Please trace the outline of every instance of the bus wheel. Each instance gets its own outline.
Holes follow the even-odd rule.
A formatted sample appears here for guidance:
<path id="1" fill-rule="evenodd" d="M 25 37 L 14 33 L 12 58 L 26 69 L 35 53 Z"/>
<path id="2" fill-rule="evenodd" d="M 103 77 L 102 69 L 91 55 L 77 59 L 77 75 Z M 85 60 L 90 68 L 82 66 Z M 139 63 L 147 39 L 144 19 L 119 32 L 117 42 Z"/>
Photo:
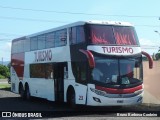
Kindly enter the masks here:
<path id="1" fill-rule="evenodd" d="M 73 89 L 71 92 L 71 93 L 68 94 L 68 102 L 71 108 L 75 109 L 76 107 L 76 102 L 75 93 Z"/>
<path id="2" fill-rule="evenodd" d="M 20 84 L 19 89 L 19 93 L 22 99 L 25 99 L 25 92 L 22 84 Z"/>
<path id="3" fill-rule="evenodd" d="M 30 92 L 29 87 L 27 84 L 25 91 L 25 96 L 26 100 L 31 100 Z"/>

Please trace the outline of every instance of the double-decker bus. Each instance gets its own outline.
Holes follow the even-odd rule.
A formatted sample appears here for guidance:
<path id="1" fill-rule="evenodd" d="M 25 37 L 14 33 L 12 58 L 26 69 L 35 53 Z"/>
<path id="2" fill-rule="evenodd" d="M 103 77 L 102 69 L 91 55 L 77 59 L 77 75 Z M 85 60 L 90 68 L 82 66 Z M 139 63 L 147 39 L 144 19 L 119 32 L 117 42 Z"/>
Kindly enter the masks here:
<path id="1" fill-rule="evenodd" d="M 102 21 L 80 21 L 82 22 L 77 22 L 60 27 L 44 31 L 30 35 L 15 39 L 12 41 L 11 62 L 11 91 L 20 94 L 23 99 L 30 99 L 31 96 L 43 98 L 52 101 L 68 102 L 71 106 L 75 106 L 77 104 L 93 106 L 114 106 L 133 105 L 142 103 L 143 97 L 143 75 L 142 54 L 146 56 L 149 60 L 149 67 L 152 68 L 153 64 L 152 58 L 145 52 L 141 51 L 139 41 L 134 28 L 130 23 L 124 22 Z"/>

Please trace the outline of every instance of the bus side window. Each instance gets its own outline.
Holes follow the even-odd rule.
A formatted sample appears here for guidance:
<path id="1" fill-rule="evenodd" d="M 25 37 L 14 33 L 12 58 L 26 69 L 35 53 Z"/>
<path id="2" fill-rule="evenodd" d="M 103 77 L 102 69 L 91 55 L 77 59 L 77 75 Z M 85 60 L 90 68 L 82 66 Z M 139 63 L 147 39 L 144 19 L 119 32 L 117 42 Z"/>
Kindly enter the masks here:
<path id="1" fill-rule="evenodd" d="M 48 48 L 55 47 L 55 43 L 54 45 L 55 39 L 55 32 L 50 32 L 52 33 L 47 33 L 46 36 L 46 48 Z"/>
<path id="2" fill-rule="evenodd" d="M 41 63 L 39 64 L 30 64 L 30 77 L 33 78 L 45 78 L 45 64 Z"/>
<path id="3" fill-rule="evenodd" d="M 59 38 L 60 40 L 60 45 L 63 46 L 67 44 L 67 30 L 65 29 L 63 30 L 62 31 L 61 29 Z"/>
<path id="4" fill-rule="evenodd" d="M 46 42 L 45 41 L 45 35 L 39 35 L 37 39 L 38 39 L 38 49 L 44 49 L 45 47 Z"/>
<path id="5" fill-rule="evenodd" d="M 70 45 L 75 44 L 81 43 L 85 41 L 85 35 L 83 26 L 76 26 L 78 27 L 73 27 L 69 29 L 69 34 L 70 38 L 69 36 L 70 41 Z"/>
<path id="6" fill-rule="evenodd" d="M 81 66 L 81 74 L 80 72 L 81 76 L 80 74 L 81 78 L 80 77 L 81 81 L 86 81 L 86 73 L 87 75 L 86 69 L 86 65 L 85 64 Z"/>
<path id="7" fill-rule="evenodd" d="M 28 38 L 24 40 L 24 52 L 26 52 L 30 51 L 30 39 Z"/>
<path id="8" fill-rule="evenodd" d="M 66 66 L 64 68 L 64 78 L 67 79 L 68 77 L 68 68 L 66 63 Z"/>
<path id="9" fill-rule="evenodd" d="M 38 48 L 38 42 L 37 37 L 32 37 L 30 40 L 30 44 L 31 50 L 37 50 Z"/>
<path id="10" fill-rule="evenodd" d="M 70 28 L 69 32 L 70 38 L 69 36 L 70 41 L 70 45 L 77 43 L 76 42 L 76 36 L 77 38 L 76 33 L 76 27 L 71 27 L 73 28 Z"/>
<path id="11" fill-rule="evenodd" d="M 46 71 L 45 69 L 46 73 L 46 79 L 53 79 L 54 75 L 53 77 L 54 73 L 54 71 L 53 67 L 51 63 L 47 63 L 49 64 L 46 64 L 46 69 L 45 67 Z"/>
<path id="12" fill-rule="evenodd" d="M 55 33 L 55 47 L 63 46 L 67 44 L 67 30 L 65 29 L 57 31 Z"/>
<path id="13" fill-rule="evenodd" d="M 83 26 L 78 26 L 77 29 L 77 36 L 76 43 L 81 43 L 85 41 L 85 35 Z"/>
<path id="14" fill-rule="evenodd" d="M 86 70 L 87 72 L 86 65 L 84 62 L 73 62 L 72 64 L 72 68 L 74 76 L 76 80 L 76 82 L 83 83 L 85 80 L 86 82 L 87 76 L 86 78 L 87 73 Z"/>

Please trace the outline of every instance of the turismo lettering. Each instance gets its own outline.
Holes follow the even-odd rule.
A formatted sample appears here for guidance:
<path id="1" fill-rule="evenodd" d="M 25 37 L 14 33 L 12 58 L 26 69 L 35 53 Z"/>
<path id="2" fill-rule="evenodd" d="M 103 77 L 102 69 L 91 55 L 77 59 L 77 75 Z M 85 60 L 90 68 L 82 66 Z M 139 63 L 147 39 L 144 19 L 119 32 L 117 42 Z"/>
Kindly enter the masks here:
<path id="1" fill-rule="evenodd" d="M 34 52 L 35 56 L 35 62 L 47 61 L 51 61 L 52 59 L 52 51 L 50 50 L 45 50 L 41 51 L 38 51 Z"/>
<path id="2" fill-rule="evenodd" d="M 133 54 L 134 51 L 133 50 L 131 47 L 102 47 L 104 53 L 128 53 Z"/>

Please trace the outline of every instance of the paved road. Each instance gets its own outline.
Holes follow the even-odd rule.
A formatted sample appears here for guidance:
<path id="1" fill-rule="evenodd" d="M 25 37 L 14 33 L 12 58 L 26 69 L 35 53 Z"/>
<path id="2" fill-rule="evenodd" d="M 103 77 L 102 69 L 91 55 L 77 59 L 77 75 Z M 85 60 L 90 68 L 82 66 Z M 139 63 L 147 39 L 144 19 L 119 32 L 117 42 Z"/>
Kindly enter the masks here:
<path id="1" fill-rule="evenodd" d="M 7 79 L 0 79 L 0 84 L 4 84 L 8 83 Z"/>
<path id="2" fill-rule="evenodd" d="M 144 103 L 148 103 L 149 105 L 149 103 L 160 104 L 160 61 L 154 61 L 154 64 L 153 69 L 149 69 L 148 64 L 148 62 L 143 62 L 143 66 L 144 74 L 143 72 L 144 80 L 144 88 L 145 92 L 144 99 Z"/>
<path id="3" fill-rule="evenodd" d="M 59 104 L 55 103 L 42 99 L 34 98 L 30 101 L 25 101 L 21 99 L 19 95 L 13 93 L 8 89 L 0 89 L 0 112 L 6 111 L 13 112 L 39 112 L 43 114 L 43 116 L 49 116 L 63 119 L 68 119 L 68 117 L 74 119 L 77 117 L 79 117 L 75 119 L 80 119 L 80 117 L 85 117 L 83 118 L 88 119 L 88 117 L 93 119 L 97 119 L 101 118 L 101 120 L 107 117 L 117 117 L 117 113 L 123 113 L 127 114 L 131 112 L 132 113 L 141 114 L 143 110 L 143 113 L 147 113 L 148 111 L 152 113 L 157 113 L 155 112 L 160 111 L 160 106 L 154 105 L 150 106 L 146 105 L 129 106 L 120 108 L 112 107 L 86 107 L 80 106 L 75 110 L 70 108 L 65 104 L 63 103 Z"/>

